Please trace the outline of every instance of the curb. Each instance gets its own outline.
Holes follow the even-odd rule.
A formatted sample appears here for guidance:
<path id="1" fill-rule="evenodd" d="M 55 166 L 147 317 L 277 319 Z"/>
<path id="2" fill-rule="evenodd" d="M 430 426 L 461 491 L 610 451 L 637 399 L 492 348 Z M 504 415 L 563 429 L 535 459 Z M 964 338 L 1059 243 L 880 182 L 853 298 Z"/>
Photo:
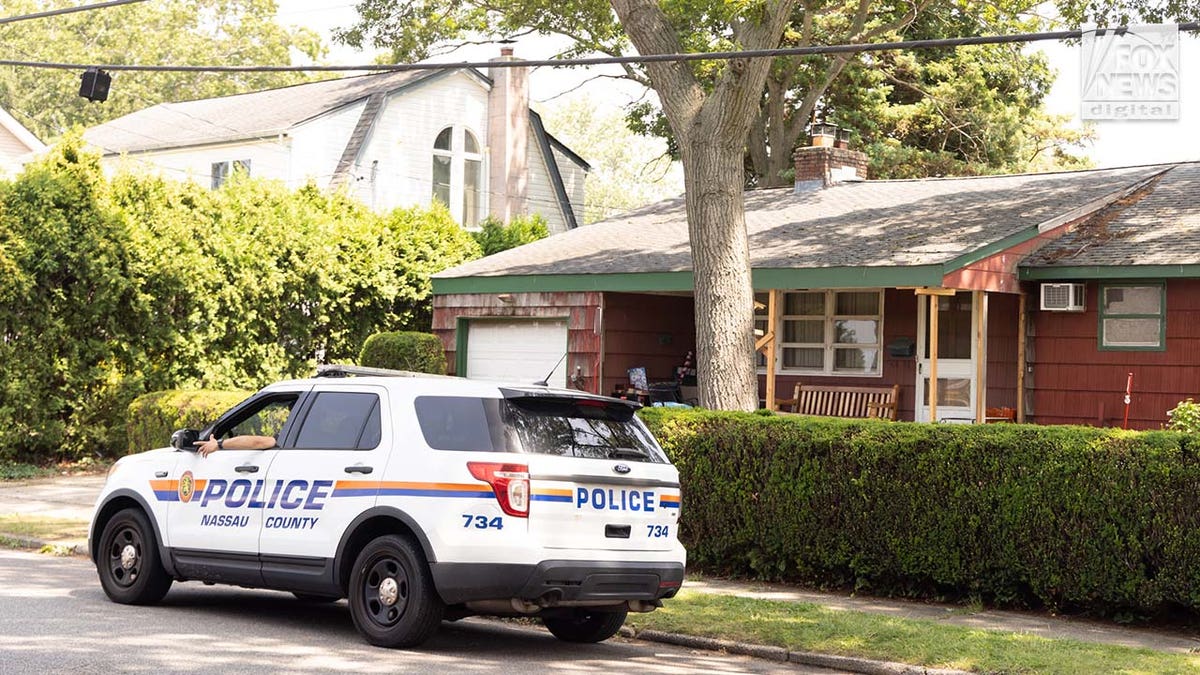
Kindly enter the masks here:
<path id="1" fill-rule="evenodd" d="M 66 548 L 66 555 L 89 557 L 87 541 L 73 540 L 49 541 L 0 532 L 0 540 L 10 543 L 19 548 L 39 552 L 46 547 L 54 546 Z"/>
<path id="2" fill-rule="evenodd" d="M 781 647 L 750 644 L 727 640 L 679 634 L 648 629 L 639 631 L 623 626 L 618 633 L 624 637 L 692 648 L 724 652 L 781 662 L 787 662 L 871 675 L 968 675 L 967 671 L 931 668 L 900 663 L 810 652 L 791 651 Z"/>

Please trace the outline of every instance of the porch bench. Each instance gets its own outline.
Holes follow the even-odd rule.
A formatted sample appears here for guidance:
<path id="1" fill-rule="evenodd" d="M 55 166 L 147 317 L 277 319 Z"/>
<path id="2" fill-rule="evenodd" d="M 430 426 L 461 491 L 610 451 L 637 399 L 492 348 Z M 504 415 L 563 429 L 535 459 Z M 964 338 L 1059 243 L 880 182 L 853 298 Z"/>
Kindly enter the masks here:
<path id="1" fill-rule="evenodd" d="M 877 418 L 895 421 L 898 417 L 899 384 L 890 387 L 834 386 L 796 383 L 792 399 L 780 399 L 775 402 L 779 411 L 805 415 L 856 418 Z"/>

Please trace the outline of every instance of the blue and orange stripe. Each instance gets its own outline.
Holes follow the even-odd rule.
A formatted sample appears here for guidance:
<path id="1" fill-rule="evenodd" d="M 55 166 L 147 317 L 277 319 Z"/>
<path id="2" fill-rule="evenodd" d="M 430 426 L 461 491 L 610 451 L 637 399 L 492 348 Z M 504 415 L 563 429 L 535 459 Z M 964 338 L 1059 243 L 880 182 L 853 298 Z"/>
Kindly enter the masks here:
<path id="1" fill-rule="evenodd" d="M 572 489 L 541 489 L 534 490 L 531 497 L 532 501 L 553 502 L 560 502 L 571 503 L 574 498 Z"/>
<path id="2" fill-rule="evenodd" d="M 448 498 L 493 498 L 494 494 L 491 488 L 485 484 L 472 484 L 382 481 L 336 481 L 331 497 L 406 496 Z"/>

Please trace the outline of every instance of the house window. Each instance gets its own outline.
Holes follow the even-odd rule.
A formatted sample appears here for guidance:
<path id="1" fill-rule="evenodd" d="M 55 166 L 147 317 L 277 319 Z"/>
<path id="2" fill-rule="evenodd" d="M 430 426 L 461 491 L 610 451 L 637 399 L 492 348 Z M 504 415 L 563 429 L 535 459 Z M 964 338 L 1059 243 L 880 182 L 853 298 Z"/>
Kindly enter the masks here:
<path id="1" fill-rule="evenodd" d="M 221 187 L 229 178 L 234 171 L 240 172 L 247 176 L 250 175 L 251 160 L 247 159 L 241 160 L 234 160 L 215 162 L 211 164 L 211 188 L 215 190 Z"/>
<path id="2" fill-rule="evenodd" d="M 435 139 L 432 155 L 432 197 L 448 207 L 455 220 L 468 228 L 478 228 L 484 206 L 484 191 L 483 156 L 476 136 L 469 130 L 459 127 L 447 127 L 441 131 Z"/>
<path id="3" fill-rule="evenodd" d="M 1118 350 L 1165 350 L 1165 286 L 1160 284 L 1123 284 L 1119 285 L 1104 285 L 1100 287 L 1099 319 L 1100 325 L 1100 348 Z"/>
<path id="4" fill-rule="evenodd" d="M 783 293 L 780 321 L 778 354 L 780 372 L 848 376 L 877 376 L 881 374 L 882 315 L 883 291 L 877 290 L 844 290 L 791 291 Z M 765 331 L 767 319 L 764 309 L 755 312 L 755 327 Z M 765 359 L 759 358 L 759 367 L 765 367 Z"/>

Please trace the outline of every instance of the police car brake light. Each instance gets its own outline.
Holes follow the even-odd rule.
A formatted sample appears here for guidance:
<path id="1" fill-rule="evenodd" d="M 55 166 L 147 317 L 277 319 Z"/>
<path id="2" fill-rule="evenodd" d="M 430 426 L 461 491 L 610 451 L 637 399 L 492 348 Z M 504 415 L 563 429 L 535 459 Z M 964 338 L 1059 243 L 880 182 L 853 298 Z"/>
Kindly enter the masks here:
<path id="1" fill-rule="evenodd" d="M 472 476 L 490 485 L 502 510 L 507 514 L 516 517 L 528 517 L 530 492 L 528 466 L 519 464 L 480 462 L 468 462 L 467 466 Z"/>

